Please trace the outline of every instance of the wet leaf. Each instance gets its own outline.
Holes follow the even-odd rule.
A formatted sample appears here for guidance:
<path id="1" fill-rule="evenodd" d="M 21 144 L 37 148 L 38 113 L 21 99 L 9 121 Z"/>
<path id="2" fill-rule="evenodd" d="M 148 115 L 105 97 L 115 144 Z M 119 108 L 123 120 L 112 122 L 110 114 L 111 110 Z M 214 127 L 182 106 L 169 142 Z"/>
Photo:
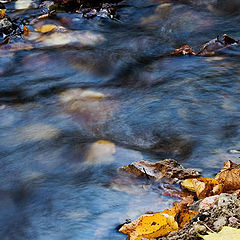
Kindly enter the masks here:
<path id="1" fill-rule="evenodd" d="M 222 183 L 224 192 L 229 192 L 240 189 L 240 164 L 236 164 L 229 160 L 230 161 L 225 162 L 223 167 L 222 169 L 215 177 L 216 180 Z"/>
<path id="2" fill-rule="evenodd" d="M 0 18 L 4 18 L 6 15 L 6 9 L 0 9 Z"/>
<path id="3" fill-rule="evenodd" d="M 191 191 L 196 192 L 197 195 L 199 199 L 202 199 L 209 196 L 216 195 L 221 193 L 223 189 L 222 185 L 219 181 L 215 179 L 209 178 L 199 177 L 201 178 L 187 179 L 186 179 L 181 182 L 181 186 Z"/>
<path id="4" fill-rule="evenodd" d="M 195 53 L 190 46 L 186 45 L 183 46 L 175 50 L 170 54 L 173 56 L 177 56 L 192 55 L 196 55 Z"/>
<path id="5" fill-rule="evenodd" d="M 23 28 L 24 32 L 24 36 L 28 36 L 30 31 L 29 30 L 27 26 L 24 26 Z"/>
<path id="6" fill-rule="evenodd" d="M 43 33 L 46 33 L 54 31 L 56 28 L 57 30 L 57 26 L 53 24 L 46 24 L 39 27 L 36 27 L 35 30 Z"/>
<path id="7" fill-rule="evenodd" d="M 228 48 L 235 44 L 236 44 L 240 41 L 238 41 L 232 38 L 226 34 L 224 34 L 221 39 L 219 38 L 221 37 L 217 36 L 218 37 L 204 44 L 201 49 L 197 54 L 197 55 L 202 56 L 210 56 L 214 54 L 215 54 L 216 51 L 220 51 L 226 48 Z"/>
<path id="8" fill-rule="evenodd" d="M 170 183 L 175 183 L 179 180 L 188 178 L 192 177 L 196 177 L 200 175 L 199 174 L 198 172 L 192 169 L 187 169 L 185 168 L 176 161 L 172 159 L 166 159 L 161 161 L 154 163 L 142 160 L 143 161 L 137 161 L 130 164 L 126 166 L 120 168 L 119 171 L 126 172 L 134 176 L 139 177 L 146 177 L 154 179 L 156 181 L 165 180 Z"/>
<path id="9" fill-rule="evenodd" d="M 178 229 L 178 225 L 173 216 L 167 215 L 169 214 L 159 213 L 154 213 L 156 214 L 147 215 L 143 215 L 141 216 L 137 219 L 130 223 L 126 224 L 125 224 L 121 227 L 119 231 L 123 233 L 128 234 L 130 240 L 139 240 L 143 238 L 151 239 L 167 235 L 170 231 L 174 231 Z"/>
<path id="10" fill-rule="evenodd" d="M 210 233 L 209 231 L 208 235 L 198 235 L 201 237 L 205 240 L 236 240 L 240 239 L 240 229 L 232 228 L 233 227 L 224 226 L 220 232 L 216 233 Z"/>

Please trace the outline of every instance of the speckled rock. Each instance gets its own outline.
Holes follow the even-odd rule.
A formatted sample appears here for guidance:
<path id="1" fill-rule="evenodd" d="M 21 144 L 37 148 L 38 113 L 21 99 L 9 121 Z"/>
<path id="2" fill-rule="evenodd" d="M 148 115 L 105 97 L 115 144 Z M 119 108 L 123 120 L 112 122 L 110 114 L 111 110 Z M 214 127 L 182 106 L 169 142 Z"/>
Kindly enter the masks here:
<path id="1" fill-rule="evenodd" d="M 208 210 L 202 209 L 200 211 L 195 217 L 191 219 L 191 221 L 178 231 L 172 232 L 166 237 L 158 238 L 158 240 L 198 240 L 202 239 L 198 235 L 198 233 L 204 234 L 211 229 L 216 232 L 220 231 L 223 226 L 233 226 L 240 229 L 240 200 L 239 196 L 232 194 L 227 194 L 226 193 L 216 196 L 218 199 L 212 207 Z M 191 208 L 198 211 L 202 201 L 207 200 L 207 197 L 203 200 L 200 200 L 193 204 Z"/>

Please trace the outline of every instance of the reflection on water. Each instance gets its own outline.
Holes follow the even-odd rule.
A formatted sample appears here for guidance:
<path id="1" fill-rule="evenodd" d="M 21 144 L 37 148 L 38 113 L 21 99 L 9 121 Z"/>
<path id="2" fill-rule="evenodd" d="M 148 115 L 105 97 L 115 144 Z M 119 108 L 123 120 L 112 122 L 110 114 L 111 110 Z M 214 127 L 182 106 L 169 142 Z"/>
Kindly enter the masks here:
<path id="1" fill-rule="evenodd" d="M 116 227 L 128 218 L 133 219 L 148 211 L 160 211 L 169 206 L 175 199 L 165 196 L 157 186 L 150 186 L 146 179 L 140 182 L 134 182 L 120 177 L 117 169 L 122 166 L 141 159 L 155 161 L 168 157 L 172 157 L 182 162 L 184 166 L 202 169 L 206 177 L 213 176 L 222 166 L 223 162 L 229 159 L 239 161 L 239 152 L 240 146 L 240 108 L 240 73 L 239 48 L 229 50 L 213 57 L 170 57 L 166 55 L 179 45 L 188 44 L 195 47 L 223 33 L 239 38 L 239 16 L 235 14 L 229 15 L 214 10 L 222 6 L 213 4 L 213 8 L 206 8 L 206 1 L 202 1 L 202 5 L 186 1 L 162 5 L 157 1 L 147 1 L 135 0 L 119 9 L 120 21 L 97 18 L 90 20 L 83 19 L 77 14 L 59 14 L 58 24 L 68 29 L 67 33 L 50 34 L 42 36 L 38 34 L 33 36 L 34 40 L 13 43 L 8 49 L 1 49 L 0 64 L 0 181 L 0 237 L 4 240 L 34 239 L 38 240 L 85 239 L 124 239 L 124 236 L 117 232 Z M 24 12 L 11 12 L 12 16 L 29 16 L 38 10 L 31 9 Z M 6 8 L 13 9 L 14 5 L 10 2 Z"/>

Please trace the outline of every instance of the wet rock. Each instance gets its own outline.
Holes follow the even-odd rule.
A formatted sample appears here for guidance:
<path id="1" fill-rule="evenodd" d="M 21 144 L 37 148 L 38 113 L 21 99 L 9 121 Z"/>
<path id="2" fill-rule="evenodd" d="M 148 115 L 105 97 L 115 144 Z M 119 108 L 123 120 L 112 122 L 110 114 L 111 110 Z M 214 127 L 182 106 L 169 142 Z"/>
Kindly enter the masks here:
<path id="1" fill-rule="evenodd" d="M 60 132 L 59 130 L 48 124 L 42 124 L 39 123 L 37 124 L 28 125 L 24 127 L 17 130 L 15 138 L 19 141 L 25 141 L 30 142 L 35 141 L 46 140 L 54 138 L 58 136 L 59 136 Z"/>
<path id="2" fill-rule="evenodd" d="M 11 33 L 12 32 L 14 28 L 13 24 L 9 18 L 8 17 L 4 17 L 6 18 L 0 19 L 0 32 L 1 36 L 3 34 L 7 35 Z"/>
<path id="3" fill-rule="evenodd" d="M 67 7 L 69 9 L 77 9 L 81 7 L 98 7 L 102 5 L 100 4 L 107 3 L 116 3 L 122 1 L 120 0 L 55 0 L 54 3 L 61 6 Z"/>
<path id="4" fill-rule="evenodd" d="M 84 161 L 84 163 L 88 165 L 105 164 L 110 163 L 114 161 L 114 155 L 116 151 L 115 146 L 115 144 L 109 141 L 105 140 L 99 140 L 90 145 L 85 154 Z"/>
<path id="5" fill-rule="evenodd" d="M 72 115 L 76 119 L 82 124 L 86 127 L 90 129 L 95 132 L 96 130 L 98 133 L 100 127 L 113 115 L 118 106 L 110 97 L 110 95 L 99 92 L 91 90 L 86 90 L 79 88 L 74 89 L 70 89 L 65 91 L 61 93 L 59 97 L 65 111 Z"/>
<path id="6" fill-rule="evenodd" d="M 234 14 L 239 12 L 240 8 L 240 1 L 238 0 L 227 0 L 229 1 L 223 0 L 216 0 L 208 7 L 215 12 L 225 13 Z"/>
<path id="7" fill-rule="evenodd" d="M 155 180 L 156 181 L 164 180 L 167 182 L 171 183 L 175 183 L 179 180 L 199 176 L 198 172 L 192 169 L 187 169 L 185 168 L 176 161 L 172 159 L 167 159 L 154 163 L 142 160 L 143 161 L 137 161 L 130 164 L 119 169 L 120 172 L 126 172 L 137 177 L 142 177 L 146 176 Z"/>

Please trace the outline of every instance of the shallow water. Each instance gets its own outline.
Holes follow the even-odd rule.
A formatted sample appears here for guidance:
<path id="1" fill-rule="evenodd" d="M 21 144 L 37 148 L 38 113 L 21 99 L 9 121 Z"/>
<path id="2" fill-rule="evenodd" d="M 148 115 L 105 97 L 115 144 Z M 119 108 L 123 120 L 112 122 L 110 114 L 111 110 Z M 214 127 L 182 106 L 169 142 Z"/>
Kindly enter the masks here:
<path id="1" fill-rule="evenodd" d="M 211 177 L 221 169 L 223 162 L 229 159 L 239 161 L 240 154 L 229 154 L 229 149 L 240 149 L 240 60 L 240 50 L 236 48 L 211 57 L 169 57 L 168 54 L 174 49 L 186 44 L 196 47 L 224 32 L 236 38 L 240 38 L 239 15 L 210 10 L 204 5 L 176 4 L 161 6 L 159 1 L 138 1 L 126 1 L 119 10 L 120 21 L 115 21 L 105 18 L 84 19 L 78 14 L 61 13 L 55 23 L 65 27 L 72 32 L 63 36 L 51 34 L 37 41 L 21 40 L 21 42 L 34 45 L 31 49 L 25 50 L 20 48 L 0 50 L 0 182 L 0 235 L 3 240 L 13 240 L 32 239 L 37 240 L 122 239 L 126 237 L 116 231 L 117 226 L 129 218 L 133 219 L 148 211 L 160 211 L 169 206 L 177 199 L 166 196 L 158 187 L 151 187 L 147 181 L 132 183 L 119 177 L 118 168 L 137 160 L 157 161 L 169 157 L 175 158 L 185 166 L 201 169 L 205 177 Z M 14 3 L 8 3 L 7 7 L 9 16 L 32 19 L 40 14 L 39 8 L 16 12 Z M 108 141 L 98 143 L 102 138 Z M 33 37 L 35 33 L 30 33 L 29 38 Z"/>

